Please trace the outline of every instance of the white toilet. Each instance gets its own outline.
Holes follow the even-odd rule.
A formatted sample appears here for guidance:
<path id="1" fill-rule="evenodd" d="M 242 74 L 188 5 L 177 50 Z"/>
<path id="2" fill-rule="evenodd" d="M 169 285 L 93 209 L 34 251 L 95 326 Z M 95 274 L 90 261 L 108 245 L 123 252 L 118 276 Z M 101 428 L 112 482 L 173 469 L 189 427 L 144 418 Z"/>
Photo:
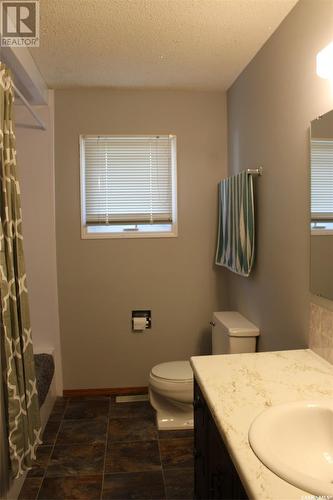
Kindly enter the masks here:
<path id="1" fill-rule="evenodd" d="M 149 378 L 149 397 L 151 404 L 157 412 L 157 421 L 159 430 L 193 429 L 193 373 L 189 361 L 173 361 L 156 365 L 151 370 Z M 228 311 L 214 313 L 212 323 L 212 354 L 230 354 L 256 352 L 256 338 L 259 334 L 259 329 L 252 323 L 237 312 Z"/>

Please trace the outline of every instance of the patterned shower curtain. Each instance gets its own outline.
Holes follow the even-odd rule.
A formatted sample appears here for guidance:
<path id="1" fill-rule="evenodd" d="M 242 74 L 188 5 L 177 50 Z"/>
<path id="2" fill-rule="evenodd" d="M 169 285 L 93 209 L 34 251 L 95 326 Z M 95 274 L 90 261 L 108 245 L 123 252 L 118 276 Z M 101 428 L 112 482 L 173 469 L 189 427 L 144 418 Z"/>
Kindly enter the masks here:
<path id="1" fill-rule="evenodd" d="M 4 65 L 0 63 L 0 288 L 1 310 L 1 352 L 6 422 L 1 422 L 2 429 L 7 426 L 8 447 L 12 477 L 18 477 L 32 465 L 32 460 L 36 458 L 36 448 L 41 442 L 40 437 L 41 431 L 38 400 L 29 314 L 28 297 L 23 249 L 22 220 L 19 184 L 17 180 L 15 138 L 13 120 L 13 106 L 14 96 L 11 75 Z"/>

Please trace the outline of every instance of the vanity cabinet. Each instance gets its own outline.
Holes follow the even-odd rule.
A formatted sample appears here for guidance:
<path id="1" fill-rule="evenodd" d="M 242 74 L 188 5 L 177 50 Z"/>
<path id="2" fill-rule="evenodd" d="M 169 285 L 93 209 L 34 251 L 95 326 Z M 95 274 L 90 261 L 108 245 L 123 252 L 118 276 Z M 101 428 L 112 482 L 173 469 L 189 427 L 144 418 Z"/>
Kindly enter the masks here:
<path id="1" fill-rule="evenodd" d="M 241 500 L 248 498 L 223 441 L 218 430 L 200 389 L 195 380 L 194 389 L 194 424 L 195 428 L 194 449 L 195 489 L 195 497 L 197 500 L 202 499 L 226 499 L 230 500 L 234 499 Z"/>

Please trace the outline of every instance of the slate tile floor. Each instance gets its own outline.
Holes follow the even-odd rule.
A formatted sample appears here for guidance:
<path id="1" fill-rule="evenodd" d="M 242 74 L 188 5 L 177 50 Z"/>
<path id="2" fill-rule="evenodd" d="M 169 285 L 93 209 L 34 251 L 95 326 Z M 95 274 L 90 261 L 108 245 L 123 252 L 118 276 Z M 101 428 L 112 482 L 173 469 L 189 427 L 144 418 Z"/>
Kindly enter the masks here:
<path id="1" fill-rule="evenodd" d="M 71 500 L 80 499 L 175 499 L 185 500 L 193 498 L 193 431 L 158 431 L 155 422 L 155 413 L 148 402 L 115 403 L 115 397 L 96 397 L 94 398 L 59 398 L 56 403 L 44 432 L 43 443 L 38 449 L 37 460 L 32 470 L 28 474 L 20 495 L 20 500 L 51 499 Z"/>

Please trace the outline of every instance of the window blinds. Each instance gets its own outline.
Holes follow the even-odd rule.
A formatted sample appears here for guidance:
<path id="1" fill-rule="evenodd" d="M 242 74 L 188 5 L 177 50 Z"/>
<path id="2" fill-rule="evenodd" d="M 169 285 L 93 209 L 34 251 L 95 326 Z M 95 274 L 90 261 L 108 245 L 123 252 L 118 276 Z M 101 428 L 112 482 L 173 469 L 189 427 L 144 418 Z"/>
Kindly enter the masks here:
<path id="1" fill-rule="evenodd" d="M 85 136 L 82 140 L 83 151 L 84 189 L 86 225 L 125 223 L 133 224 L 142 223 L 172 223 L 172 136 Z"/>
<path id="2" fill-rule="evenodd" d="M 311 219 L 333 219 L 333 140 L 327 139 L 311 139 Z"/>

